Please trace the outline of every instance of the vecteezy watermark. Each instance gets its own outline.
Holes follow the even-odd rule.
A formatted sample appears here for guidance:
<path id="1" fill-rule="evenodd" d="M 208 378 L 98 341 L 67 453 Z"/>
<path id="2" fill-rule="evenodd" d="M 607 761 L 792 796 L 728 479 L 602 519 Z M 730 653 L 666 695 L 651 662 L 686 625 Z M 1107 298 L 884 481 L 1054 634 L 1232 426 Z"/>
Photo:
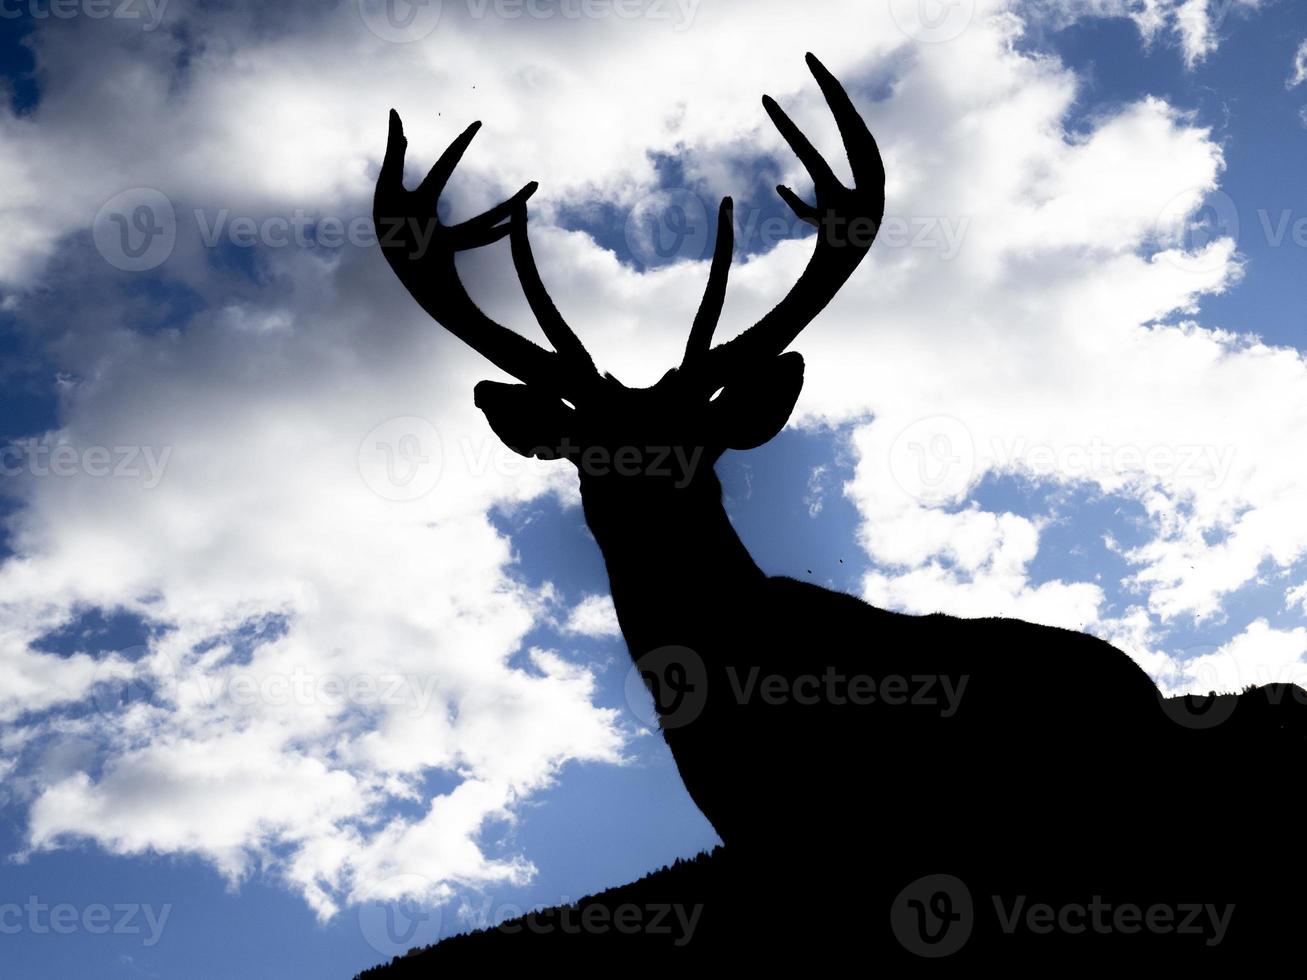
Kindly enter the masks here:
<path id="1" fill-rule="evenodd" d="M 639 721 L 651 730 L 680 728 L 699 718 L 705 706 L 708 692 L 707 670 L 701 657 L 690 647 L 669 645 L 647 652 L 634 661 L 625 681 L 625 695 L 628 706 Z"/>
<path id="2" fill-rule="evenodd" d="M 928 505 L 945 504 L 960 498 L 969 487 L 976 468 L 976 447 L 971 431 L 962 421 L 951 416 L 939 415 L 920 419 L 903 428 L 892 443 L 889 452 L 888 469 L 892 477 L 907 494 Z"/>
<path id="3" fill-rule="evenodd" d="M 1052 476 L 1067 479 L 1088 479 L 1130 473 L 1143 473 L 1167 480 L 1202 484 L 1208 489 L 1219 488 L 1227 479 L 1235 461 L 1236 447 L 1232 445 L 1194 444 L 1114 444 L 1096 436 L 1082 443 L 1070 442 L 1055 446 L 1028 442 L 1022 438 L 1007 440 L 996 438 L 991 443 L 993 457 L 1004 471 L 1020 470 L 1035 476 Z"/>
<path id="4" fill-rule="evenodd" d="M 376 247 L 379 241 L 371 216 L 314 215 L 298 207 L 288 215 L 259 215 L 235 214 L 228 208 L 209 210 L 196 208 L 190 212 L 199 242 L 205 247 L 336 250 L 348 246 L 362 249 Z M 178 214 L 171 200 L 157 188 L 139 187 L 123 191 L 106 201 L 95 217 L 92 228 L 94 242 L 102 257 L 116 268 L 130 272 L 149 272 L 166 262 L 176 248 L 179 232 Z M 410 230 L 417 258 L 424 254 L 440 224 L 434 216 L 428 220 L 411 219 L 391 229 L 393 236 Z"/>
<path id="5" fill-rule="evenodd" d="M 755 664 L 743 671 L 733 666 L 726 668 L 727 679 L 737 703 L 744 704 L 754 701 L 771 706 L 865 706 L 880 704 L 892 707 L 907 706 L 937 708 L 940 718 L 950 718 L 956 713 L 970 678 L 964 674 L 957 677 L 931 674 L 873 676 L 868 674 L 844 673 L 830 665 L 822 673 L 764 673 Z"/>
<path id="6" fill-rule="evenodd" d="M 692 25 L 700 0 L 357 0 L 363 24 L 379 38 L 392 43 L 410 43 L 425 38 L 436 29 L 446 8 L 458 7 L 462 16 L 475 20 L 493 18 L 501 20 L 595 20 L 608 18 L 670 22 L 675 31 L 684 31 Z"/>
<path id="7" fill-rule="evenodd" d="M 988 458 L 999 472 L 1070 481 L 1103 479 L 1141 473 L 1151 478 L 1214 489 L 1224 484 L 1233 469 L 1238 448 L 1233 445 L 1199 444 L 1151 444 L 1115 443 L 1099 436 L 1053 444 L 1030 441 L 1024 437 L 995 437 L 990 440 Z M 890 445 L 887 470 L 906 494 L 927 505 L 942 505 L 958 500 L 966 493 L 976 473 L 979 452 L 975 438 L 966 423 L 952 416 L 940 415 L 916 420 L 902 429 Z"/>
<path id="8" fill-rule="evenodd" d="M 705 454 L 705 447 L 659 445 L 641 446 L 627 445 L 612 447 L 594 445 L 581 448 L 565 437 L 557 445 L 536 447 L 532 454 L 547 458 L 567 458 L 575 464 L 582 476 L 599 477 L 646 477 L 670 480 L 674 489 L 683 489 L 691 483 Z"/>
<path id="9" fill-rule="evenodd" d="M 171 445 L 158 448 L 147 446 L 75 446 L 68 444 L 53 444 L 37 438 L 20 439 L 0 448 L 0 475 L 67 478 L 79 476 L 139 480 L 144 489 L 154 489 L 161 483 L 172 449 Z"/>
<path id="10" fill-rule="evenodd" d="M 313 215 L 300 208 L 295 208 L 289 216 L 269 215 L 258 217 L 247 215 L 233 215 L 230 209 L 223 208 L 210 212 L 194 208 L 193 215 L 204 247 L 213 248 L 226 244 L 241 248 L 260 246 L 276 249 L 292 247 L 303 248 L 337 249 L 347 245 L 362 248 L 374 247 L 378 242 L 372 217 L 358 215 L 346 218 L 332 215 Z M 427 245 L 438 224 L 433 218 L 428 224 L 431 231 L 419 240 Z"/>
<path id="11" fill-rule="evenodd" d="M 1259 209 L 1257 213 L 1260 228 L 1268 245 L 1274 248 L 1282 246 L 1287 239 L 1298 248 L 1307 248 L 1307 217 L 1296 217 L 1291 209 L 1282 209 L 1273 220 L 1267 209 Z"/>
<path id="12" fill-rule="evenodd" d="M 160 940 L 173 909 L 172 903 L 156 906 L 141 903 L 89 904 L 82 906 L 67 903 L 47 904 L 35 896 L 29 896 L 24 903 L 0 903 L 0 934 L 9 936 L 21 934 L 66 936 L 81 933 L 93 935 L 142 936 L 142 946 L 153 948 Z"/>
<path id="13" fill-rule="evenodd" d="M 362 249 L 377 247 L 378 237 L 371 215 L 312 214 L 298 207 L 288 215 L 266 215 L 234 214 L 228 207 L 211 210 L 195 208 L 186 217 L 194 222 L 197 238 L 203 247 L 336 250 L 347 246 Z M 178 212 L 165 193 L 150 187 L 136 187 L 115 194 L 100 209 L 92 224 L 92 239 L 101 256 L 114 267 L 127 272 L 148 272 L 164 264 L 176 249 L 180 228 Z M 434 216 L 429 219 L 397 219 L 386 227 L 391 238 L 381 237 L 381 243 L 389 246 L 400 241 L 411 241 L 415 259 L 424 254 L 440 224 Z"/>
<path id="14" fill-rule="evenodd" d="M 363 482 L 375 493 L 386 500 L 406 502 L 419 499 L 430 493 L 439 482 L 443 465 L 443 453 L 439 433 L 431 422 L 421 417 L 405 416 L 387 420 L 371 430 L 360 443 L 357 459 L 358 469 Z"/>
<path id="15" fill-rule="evenodd" d="M 298 207 L 287 214 L 235 214 L 230 208 L 194 209 L 182 214 L 203 247 L 337 250 L 345 247 L 403 249 L 408 258 L 419 259 L 426 255 L 442 226 L 436 217 L 390 217 L 375 225 L 372 216 L 315 214 Z M 113 267 L 130 272 L 148 272 L 165 263 L 175 250 L 181 229 L 178 211 L 167 196 L 154 188 L 138 187 L 118 193 L 103 204 L 93 223 L 93 239 L 98 251 Z M 645 266 L 654 267 L 682 260 L 699 260 L 710 256 L 715 225 L 702 198 L 685 188 L 655 191 L 630 208 L 623 231 L 630 253 Z M 959 254 L 970 226 L 969 217 L 888 215 L 879 223 L 868 217 L 849 218 L 829 211 L 817 219 L 816 234 L 833 246 L 869 247 L 874 240 L 883 247 L 929 251 L 948 262 Z M 737 247 L 759 252 L 809 233 L 814 226 L 796 217 L 768 216 L 759 208 L 735 208 L 735 240 Z"/>
<path id="16" fill-rule="evenodd" d="M 1227 933 L 1235 908 L 1234 904 L 1188 903 L 1156 903 L 1109 902 L 1094 894 L 1085 901 L 1051 903 L 1020 894 L 1012 896 L 992 895 L 990 901 L 999 930 L 1006 937 L 1024 933 L 1040 936 L 1056 933 L 1070 936 L 1093 935 L 1133 935 L 1145 932 L 1160 936 L 1200 936 L 1208 948 L 1221 944 Z M 972 934 L 980 915 L 967 884 L 951 874 L 933 874 L 910 882 L 890 904 L 891 929 L 903 948 L 923 958 L 942 958 L 962 950 Z"/>
<path id="17" fill-rule="evenodd" d="M 1017 895 L 1008 899 L 995 895 L 992 902 L 1001 930 L 1009 936 L 1024 931 L 1036 935 L 1062 934 L 1133 935 L 1144 931 L 1157 935 L 1202 936 L 1207 947 L 1215 947 L 1224 940 L 1235 908 L 1233 904 L 1218 905 L 1207 903 L 1154 903 L 1144 906 L 1129 902 L 1110 903 L 1095 894 L 1089 901 L 1052 904 L 1040 901 L 1030 902 L 1028 895 Z"/>
<path id="18" fill-rule="evenodd" d="M 141 21 L 143 31 L 153 31 L 160 25 L 169 0 L 0 0 L 0 19 L 12 19 L 27 18 L 39 21 L 52 19 L 67 20 L 83 17 L 90 19 L 109 19 Z"/>
<path id="19" fill-rule="evenodd" d="M 1210 729 L 1225 723 L 1234 715 L 1241 702 L 1241 693 L 1253 688 L 1265 688 L 1261 695 L 1273 708 L 1285 703 L 1307 704 L 1307 666 L 1299 661 L 1274 666 L 1245 664 L 1218 645 L 1203 644 L 1187 647 L 1173 656 L 1179 664 L 1175 685 L 1190 693 L 1163 698 L 1160 705 L 1170 720 L 1183 727 L 1193 729 Z"/>
<path id="20" fill-rule="evenodd" d="M 624 226 L 624 237 L 629 251 L 643 266 L 654 267 L 684 260 L 698 261 L 709 257 L 715 237 L 716 213 L 697 192 L 684 187 L 661 189 L 643 197 L 630 208 Z M 817 218 L 816 234 L 825 241 L 836 246 L 869 247 L 875 240 L 881 247 L 918 249 L 936 252 L 943 261 L 953 260 L 960 252 L 971 221 L 968 217 L 887 215 L 878 223 L 870 218 L 849 218 L 830 211 Z M 753 251 L 765 251 L 785 240 L 799 238 L 813 230 L 812 224 L 793 216 L 768 215 L 759 208 L 736 205 L 733 215 L 734 246 Z"/>
<path id="21" fill-rule="evenodd" d="M 1185 673 L 1186 686 L 1193 691 L 1205 692 L 1162 698 L 1160 702 L 1163 712 L 1170 720 L 1184 728 L 1199 730 L 1214 728 L 1226 722 L 1234 712 L 1238 702 L 1236 694 L 1219 694 L 1217 689 L 1224 689 L 1228 678 L 1226 668 L 1238 671 L 1238 662 L 1233 658 L 1220 657 L 1220 648 L 1212 643 L 1188 647 L 1175 655 Z"/>
<path id="22" fill-rule="evenodd" d="M 439 24 L 443 10 L 442 0 L 358 0 L 359 13 L 363 23 L 370 31 L 382 40 L 393 43 L 408 43 L 420 40 L 431 34 Z"/>
<path id="23" fill-rule="evenodd" d="M 1186 272 L 1210 273 L 1220 268 L 1227 259 L 1224 249 L 1213 247 L 1226 238 L 1237 245 L 1240 235 L 1240 214 L 1234 201 L 1227 193 L 1201 188 L 1190 188 L 1177 193 L 1163 208 L 1156 219 L 1154 232 L 1158 241 L 1167 247 L 1163 253 L 1167 261 Z"/>
<path id="24" fill-rule="evenodd" d="M 968 28 L 975 14 L 975 0 L 890 0 L 890 10 L 892 18 L 901 31 L 912 40 L 928 43 L 941 43 L 956 39 Z"/>
<path id="25" fill-rule="evenodd" d="M 127 272 L 143 272 L 157 268 L 171 256 L 177 241 L 177 219 L 172 203 L 162 192 L 154 188 L 138 187 L 123 191 L 107 200 L 95 216 L 92 226 L 93 241 L 101 256 L 114 267 Z"/>
<path id="26" fill-rule="evenodd" d="M 443 897 L 444 891 L 422 876 L 414 874 L 400 874 L 379 882 L 369 889 L 358 908 L 357 918 L 361 934 L 371 947 L 382 955 L 390 957 L 402 955 L 415 948 L 433 944 L 440 938 L 442 917 L 440 902 L 433 899 Z"/>
<path id="27" fill-rule="evenodd" d="M 682 947 L 691 941 L 703 910 L 702 903 L 688 907 L 678 903 L 622 903 L 612 907 L 596 902 L 581 907 L 565 906 L 543 912 L 530 912 L 519 920 L 507 920 L 498 927 L 499 931 L 510 934 L 523 931 L 539 934 L 553 933 L 602 935 L 611 931 L 627 935 L 662 935 L 672 937 L 673 946 Z"/>
<path id="28" fill-rule="evenodd" d="M 1307 249 L 1307 216 L 1299 216 L 1291 209 L 1282 209 L 1273 216 L 1267 209 L 1259 209 L 1257 213 L 1259 229 L 1267 246 L 1271 248 L 1279 248 L 1288 243 L 1298 248 Z"/>
<path id="29" fill-rule="evenodd" d="M 1307 217 L 1287 207 L 1274 212 L 1264 208 L 1256 210 L 1256 229 L 1243 222 L 1235 201 L 1225 192 L 1192 187 L 1179 193 L 1166 204 L 1156 221 L 1156 233 L 1160 242 L 1171 247 L 1164 252 L 1168 261 L 1187 271 L 1206 273 L 1218 270 L 1227 259 L 1224 250 L 1211 248 L 1211 244 L 1227 239 L 1236 247 L 1243 240 L 1256 239 L 1272 250 L 1289 245 L 1307 250 Z"/>
<path id="30" fill-rule="evenodd" d="M 568 459 L 583 477 L 647 478 L 665 480 L 675 489 L 685 489 L 693 480 L 706 459 L 706 447 L 661 445 L 581 446 L 564 436 L 556 444 L 518 447 L 526 452 L 517 452 L 496 439 L 475 439 L 462 435 L 452 447 L 448 459 L 461 459 L 465 472 L 476 478 L 491 472 L 504 477 L 521 476 L 532 457 L 548 460 Z M 436 487 L 445 469 L 446 454 L 438 432 L 431 422 L 421 417 L 407 416 L 386 420 L 368 433 L 358 449 L 358 470 L 367 487 L 387 500 L 410 501 L 426 496 Z"/>
<path id="31" fill-rule="evenodd" d="M 902 946 L 909 951 L 924 958 L 941 958 L 957 952 L 966 944 L 974 928 L 975 918 L 971 894 L 965 883 L 952 875 L 936 874 L 920 878 L 908 884 L 891 903 L 890 914 L 891 929 Z"/>
<path id="32" fill-rule="evenodd" d="M 506 934 L 532 933 L 538 935 L 558 933 L 573 935 L 601 935 L 613 932 L 624 935 L 666 936 L 677 947 L 684 947 L 692 940 L 704 909 L 702 903 L 689 906 L 678 903 L 623 903 L 609 905 L 594 901 L 581 905 L 573 904 L 565 897 L 554 907 L 530 910 L 510 903 L 498 904 L 488 895 L 479 909 L 469 909 L 464 915 L 470 928 L 495 929 Z"/>
<path id="33" fill-rule="evenodd" d="M 957 713 L 970 679 L 968 675 L 916 674 L 912 675 L 848 673 L 831 665 L 820 671 L 766 672 L 758 665 L 727 665 L 717 679 L 735 705 L 853 708 L 873 706 L 927 708 L 936 711 L 945 720 Z M 709 673 L 701 656 L 688 646 L 668 645 L 639 656 L 628 673 L 625 684 L 626 701 L 635 716 L 648 728 L 674 729 L 690 724 L 704 712 L 709 690 Z"/>
<path id="34" fill-rule="evenodd" d="M 163 709 L 177 701 L 177 675 L 175 666 L 167 656 L 159 652 L 151 652 L 146 645 L 138 645 L 120 650 L 97 661 L 90 693 L 92 705 L 98 713 L 107 718 L 114 718 L 139 709 Z"/>
<path id="35" fill-rule="evenodd" d="M 202 698 L 211 703 L 224 700 L 241 707 L 260 705 L 275 707 L 325 705 L 331 707 L 405 707 L 418 716 L 425 714 L 437 697 L 440 679 L 433 675 L 411 675 L 395 673 L 316 673 L 297 664 L 289 673 L 238 671 L 220 676 L 196 676 Z"/>
<path id="36" fill-rule="evenodd" d="M 671 188 L 657 191 L 641 198 L 628 212 L 624 227 L 624 238 L 630 253 L 645 266 L 657 266 L 680 260 L 699 260 L 707 256 L 714 220 L 710 220 L 709 210 L 703 198 L 687 188 Z"/>

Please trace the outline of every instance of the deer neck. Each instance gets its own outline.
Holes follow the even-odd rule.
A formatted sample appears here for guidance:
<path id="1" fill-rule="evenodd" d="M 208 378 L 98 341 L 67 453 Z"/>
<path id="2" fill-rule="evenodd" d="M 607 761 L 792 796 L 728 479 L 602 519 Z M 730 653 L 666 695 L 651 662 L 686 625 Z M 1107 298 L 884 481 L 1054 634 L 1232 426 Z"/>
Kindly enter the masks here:
<path id="1" fill-rule="evenodd" d="M 738 536 L 724 508 L 720 483 L 710 470 L 685 489 L 635 499 L 606 492 L 608 488 L 582 484 L 582 498 L 587 522 L 604 556 L 619 622 L 633 658 L 661 646 L 679 644 L 699 648 L 711 647 L 716 636 L 734 619 L 733 608 L 749 609 L 766 579 Z"/>

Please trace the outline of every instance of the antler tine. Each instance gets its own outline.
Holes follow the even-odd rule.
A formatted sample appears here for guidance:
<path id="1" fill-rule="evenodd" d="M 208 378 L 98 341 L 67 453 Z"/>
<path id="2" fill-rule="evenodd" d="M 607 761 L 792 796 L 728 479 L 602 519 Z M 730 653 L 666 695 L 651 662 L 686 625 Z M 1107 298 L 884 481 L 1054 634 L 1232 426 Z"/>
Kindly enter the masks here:
<path id="1" fill-rule="evenodd" d="M 545 291 L 526 240 L 526 202 L 539 186 L 532 181 L 509 199 L 460 224 L 448 227 L 440 222 L 436 209 L 439 197 L 481 124 L 475 121 L 449 145 L 414 192 L 406 191 L 401 180 L 407 143 L 399 116 L 392 108 L 387 147 L 374 194 L 374 220 L 384 256 L 400 280 L 428 314 L 470 347 L 518 380 L 562 391 L 569 383 L 597 375 L 593 362 L 573 332 L 567 327 Z M 514 262 L 531 307 L 556 351 L 546 350 L 488 317 L 468 294 L 459 277 L 455 261 L 457 253 L 494 243 L 512 234 Z"/>
<path id="2" fill-rule="evenodd" d="M 811 52 L 804 57 L 835 119 L 851 166 L 856 187 L 868 181 L 883 191 L 885 172 L 882 158 L 876 141 L 842 85 Z"/>
<path id="3" fill-rule="evenodd" d="M 789 293 L 754 325 L 734 339 L 708 352 L 716 376 L 744 369 L 757 358 L 781 353 L 831 300 L 868 252 L 884 214 L 884 166 L 875 140 L 840 83 L 810 52 L 805 58 L 837 122 L 854 177 L 854 188 L 846 188 L 838 181 L 827 162 L 773 99 L 763 96 L 764 109 L 812 177 L 817 204 L 807 204 L 788 187 L 778 186 L 777 191 L 800 219 L 819 228 L 816 247 L 807 267 Z"/>
<path id="4" fill-rule="evenodd" d="M 445 150 L 433 165 L 414 193 L 419 202 L 430 205 L 434 209 L 441 193 L 471 142 L 483 124 L 478 120 L 470 124 Z M 394 113 L 394 119 L 398 119 L 398 115 Z"/>
<path id="5" fill-rule="evenodd" d="M 547 338 L 567 366 L 583 380 L 598 378 L 598 372 L 590 355 L 574 332 L 562 317 L 548 293 L 540 276 L 529 241 L 526 199 L 522 198 L 512 213 L 510 243 L 514 264 L 529 305 Z"/>
<path id="6" fill-rule="evenodd" d="M 724 302 L 734 245 L 733 200 L 728 196 L 722 200 L 719 210 L 717 236 L 706 289 L 689 335 L 681 367 L 683 371 L 697 367 L 709 351 L 713 334 L 719 321 Z"/>
<path id="7" fill-rule="evenodd" d="M 819 194 L 823 191 L 841 186 L 827 162 L 815 148 L 803 133 L 771 96 L 763 95 L 762 102 L 765 110 L 784 139 L 798 157 L 810 175 Z"/>

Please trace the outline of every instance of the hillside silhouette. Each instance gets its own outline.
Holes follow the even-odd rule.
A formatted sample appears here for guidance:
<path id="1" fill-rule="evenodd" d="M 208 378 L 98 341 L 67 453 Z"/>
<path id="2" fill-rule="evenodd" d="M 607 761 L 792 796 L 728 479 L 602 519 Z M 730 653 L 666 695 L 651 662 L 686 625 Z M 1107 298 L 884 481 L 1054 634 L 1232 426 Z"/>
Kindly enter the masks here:
<path id="1" fill-rule="evenodd" d="M 811 262 L 775 308 L 729 342 L 713 345 L 734 250 L 731 199 L 722 202 L 708 283 L 680 363 L 650 388 L 631 388 L 599 370 L 544 289 L 526 237 L 530 184 L 502 204 L 454 226 L 438 220 L 436 203 L 480 124 L 463 131 L 413 192 L 403 186 L 405 131 L 395 112 L 373 206 L 384 257 L 416 301 L 446 328 L 522 384 L 482 381 L 473 394 L 495 434 L 521 455 L 576 466 L 586 521 L 602 553 L 623 638 L 654 699 L 662 731 L 688 792 L 725 843 L 722 852 L 581 902 L 589 907 L 656 901 L 704 906 L 692 941 L 679 945 L 658 934 L 494 930 L 446 942 L 388 968 L 387 976 L 512 961 L 650 968 L 712 961 L 809 968 L 834 951 L 920 965 L 1100 957 L 1108 963 L 1155 951 L 1172 962 L 1249 961 L 1268 950 L 1290 947 L 1305 910 L 1293 845 L 1307 717 L 1307 694 L 1276 684 L 1225 697 L 1162 699 L 1150 677 L 1124 652 L 1086 634 L 1012 620 L 903 615 L 797 580 L 764 575 L 727 518 L 714 465 L 725 452 L 762 446 L 784 427 L 803 388 L 804 359 L 787 348 L 848 280 L 870 248 L 883 216 L 885 174 L 877 144 L 839 82 L 810 54 L 807 61 L 841 132 L 855 186 L 847 188 L 775 101 L 764 97 L 764 109 L 812 177 L 815 204 L 777 188 L 798 217 L 817 228 Z M 456 255 L 505 239 L 531 309 L 553 348 L 548 351 L 485 316 L 459 280 Z"/>
<path id="2" fill-rule="evenodd" d="M 640 974 L 707 963 L 761 968 L 813 968 L 842 955 L 909 969 L 968 970 L 980 963 L 1067 965 L 1134 963 L 1145 956 L 1174 967 L 1252 966 L 1291 956 L 1307 907 L 1293 818 L 1301 801 L 1299 761 L 1307 749 L 1307 692 L 1292 685 L 1266 685 L 1235 695 L 1157 699 L 1160 741 L 1134 753 L 1143 765 L 1123 766 L 1118 781 L 1097 785 L 1100 797 L 1066 798 L 1067 779 L 1045 779 L 1049 772 L 1021 765 L 1030 782 L 1049 791 L 1023 794 L 1046 802 L 1015 805 L 981 773 L 952 786 L 958 798 L 942 821 L 917 799 L 880 799 L 869 789 L 861 821 L 831 820 L 846 833 L 859 822 L 857 836 L 834 836 L 815 845 L 785 821 L 797 808 L 783 803 L 785 783 L 775 783 L 781 819 L 766 814 L 761 821 L 777 835 L 772 848 L 725 846 L 562 908 L 547 909 L 422 948 L 358 975 L 358 980 L 435 977 L 486 965 L 596 970 L 617 965 Z M 927 918 L 927 933 L 946 939 L 950 928 L 968 933 L 957 949 L 938 959 L 921 936 L 906 886 L 942 874 L 962 883 L 972 905 L 967 912 L 955 883 L 928 884 L 920 903 L 945 893 L 958 920 L 945 929 Z M 1039 903 L 1058 909 L 1084 907 L 1084 931 L 1038 932 L 1027 916 Z M 1101 932 L 1094 928 L 1092 901 L 1104 904 L 1103 922 L 1135 906 L 1141 913 Z M 950 821 L 958 833 L 944 839 L 930 839 Z M 1147 928 L 1149 914 L 1156 925 L 1170 915 L 1170 929 Z M 800 808 L 820 813 L 826 798 Z M 911 821 L 925 811 L 925 831 Z"/>

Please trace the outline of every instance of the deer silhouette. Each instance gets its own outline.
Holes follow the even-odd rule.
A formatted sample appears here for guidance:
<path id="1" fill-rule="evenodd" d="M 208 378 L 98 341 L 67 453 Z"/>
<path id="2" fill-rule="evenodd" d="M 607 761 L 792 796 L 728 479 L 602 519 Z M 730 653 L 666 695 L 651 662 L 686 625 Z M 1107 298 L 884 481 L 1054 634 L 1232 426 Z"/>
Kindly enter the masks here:
<path id="1" fill-rule="evenodd" d="M 414 191 L 402 185 L 406 139 L 395 111 L 374 198 L 374 216 L 385 258 L 411 295 L 440 324 L 522 384 L 481 381 L 474 397 L 499 439 L 524 457 L 570 461 L 578 470 L 585 518 L 603 554 L 622 635 L 655 695 L 663 733 L 687 789 L 731 852 L 788 869 L 785 880 L 823 887 L 843 878 L 887 899 L 914 875 L 943 870 L 996 890 L 1009 885 L 1061 895 L 1089 885 L 1151 895 L 1213 879 L 1185 871 L 1213 821 L 1239 827 L 1247 809 L 1233 799 L 1201 799 L 1196 821 L 1179 787 L 1232 768 L 1269 783 L 1301 747 L 1302 726 L 1288 742 L 1280 713 L 1258 727 L 1262 759 L 1245 758 L 1233 739 L 1175 719 L 1146 673 L 1125 653 L 1090 635 L 1011 620 L 906 615 L 873 607 L 854 597 L 762 572 L 730 524 L 713 464 L 727 451 L 758 448 L 784 428 L 803 386 L 803 358 L 787 348 L 846 283 L 870 248 L 884 211 L 884 168 L 876 142 L 840 83 L 810 53 L 806 60 L 838 125 L 853 176 L 848 188 L 776 102 L 764 96 L 764 109 L 813 179 L 814 204 L 779 186 L 781 199 L 817 231 L 811 262 L 779 304 L 732 340 L 713 345 L 734 248 L 731 199 L 722 201 L 707 285 L 679 364 L 649 388 L 629 388 L 598 368 L 544 289 L 527 237 L 527 203 L 534 181 L 495 208 L 455 225 L 437 218 L 437 200 L 480 125 L 474 122 L 449 146 Z M 506 238 L 530 308 L 553 349 L 544 349 L 486 316 L 459 281 L 456 255 Z M 1226 874 L 1217 892 L 1245 897 L 1265 879 Z"/>

